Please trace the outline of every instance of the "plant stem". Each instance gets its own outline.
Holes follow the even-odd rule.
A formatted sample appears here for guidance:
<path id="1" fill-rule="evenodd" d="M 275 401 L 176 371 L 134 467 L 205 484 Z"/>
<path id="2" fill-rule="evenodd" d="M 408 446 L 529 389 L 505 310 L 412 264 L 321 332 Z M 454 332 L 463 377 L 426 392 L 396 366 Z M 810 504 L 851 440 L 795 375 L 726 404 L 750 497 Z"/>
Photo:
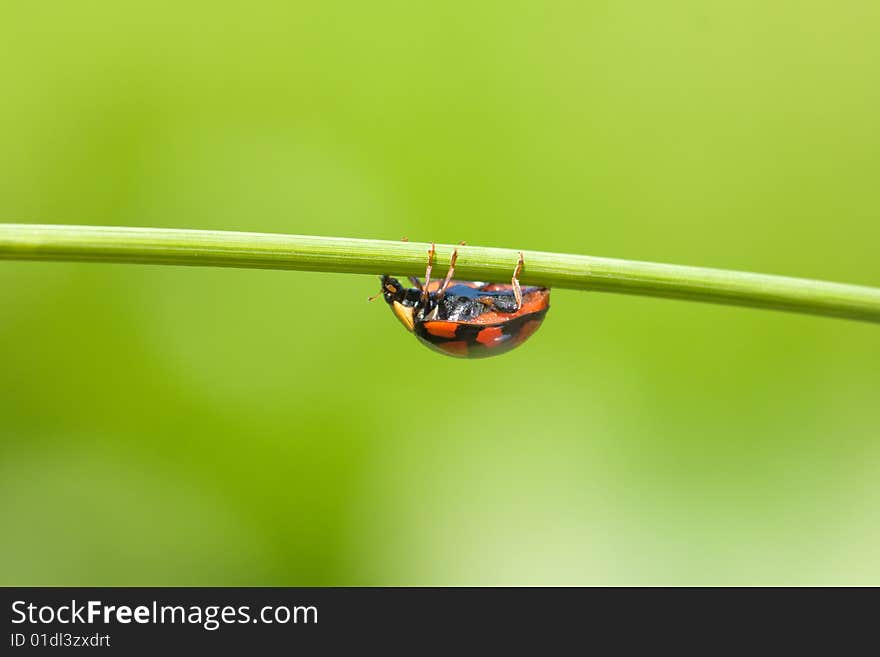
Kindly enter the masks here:
<path id="1" fill-rule="evenodd" d="M 0 259 L 82 261 L 303 270 L 340 273 L 418 275 L 424 274 L 427 244 L 394 241 L 238 232 L 149 228 L 56 225 L 0 224 Z M 574 289 L 624 293 L 720 303 L 880 322 L 880 288 L 725 270 L 525 250 L 525 267 L 520 277 L 523 283 Z M 517 250 L 467 246 L 459 248 L 456 277 L 476 280 L 509 281 L 518 254 Z M 444 270 L 453 246 L 437 245 L 437 268 Z"/>

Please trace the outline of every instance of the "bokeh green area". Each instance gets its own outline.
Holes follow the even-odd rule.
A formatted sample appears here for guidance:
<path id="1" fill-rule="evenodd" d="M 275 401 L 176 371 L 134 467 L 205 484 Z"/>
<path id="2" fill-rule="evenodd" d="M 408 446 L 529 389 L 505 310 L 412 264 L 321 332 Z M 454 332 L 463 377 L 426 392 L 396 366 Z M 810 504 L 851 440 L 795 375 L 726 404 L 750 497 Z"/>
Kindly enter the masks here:
<path id="1" fill-rule="evenodd" d="M 545 325 L 524 347 L 497 359 L 462 361 L 432 353 L 404 331 L 383 303 L 366 304 L 379 282 L 368 276 L 126 265 L 0 263 L 0 584 L 126 585 L 681 584 L 880 584 L 880 326 L 675 301 L 557 290 Z M 469 243 L 721 267 L 880 285 L 880 4 L 872 0 L 739 2 L 431 2 L 213 3 L 5 0 L 0 8 L 0 221 L 203 228 Z"/>

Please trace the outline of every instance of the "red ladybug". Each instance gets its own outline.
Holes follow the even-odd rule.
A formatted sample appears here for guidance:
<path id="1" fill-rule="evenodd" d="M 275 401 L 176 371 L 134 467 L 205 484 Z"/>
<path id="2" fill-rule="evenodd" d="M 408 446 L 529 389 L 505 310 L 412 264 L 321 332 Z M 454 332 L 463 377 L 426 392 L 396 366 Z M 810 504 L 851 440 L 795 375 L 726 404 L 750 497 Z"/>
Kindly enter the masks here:
<path id="1" fill-rule="evenodd" d="M 510 284 L 453 280 L 457 249 L 453 251 L 447 275 L 443 281 L 430 281 L 435 252 L 433 242 L 429 252 L 424 285 L 415 277 L 408 277 L 414 287 L 406 288 L 396 279 L 386 275 L 381 276 L 382 295 L 402 324 L 424 344 L 433 349 L 450 356 L 469 358 L 479 358 L 502 354 L 521 344 L 539 328 L 549 308 L 549 288 L 519 285 L 518 278 L 524 263 L 521 251 Z"/>

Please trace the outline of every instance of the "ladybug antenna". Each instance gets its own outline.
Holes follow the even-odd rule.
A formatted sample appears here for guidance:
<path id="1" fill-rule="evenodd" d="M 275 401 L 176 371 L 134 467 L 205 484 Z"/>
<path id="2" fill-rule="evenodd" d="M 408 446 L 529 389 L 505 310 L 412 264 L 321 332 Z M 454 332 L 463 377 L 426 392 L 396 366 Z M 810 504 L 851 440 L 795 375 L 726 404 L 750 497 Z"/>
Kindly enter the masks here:
<path id="1" fill-rule="evenodd" d="M 367 298 L 368 302 L 372 302 L 373 301 L 384 293 L 381 291 L 376 294 L 369 297 Z"/>

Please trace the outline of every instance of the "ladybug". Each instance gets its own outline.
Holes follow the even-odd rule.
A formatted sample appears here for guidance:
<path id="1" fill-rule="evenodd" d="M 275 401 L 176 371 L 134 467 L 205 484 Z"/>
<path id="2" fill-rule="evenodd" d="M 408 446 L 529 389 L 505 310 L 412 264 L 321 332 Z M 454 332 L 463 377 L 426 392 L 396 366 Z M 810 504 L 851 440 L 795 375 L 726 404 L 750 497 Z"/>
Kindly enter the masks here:
<path id="1" fill-rule="evenodd" d="M 414 287 L 406 288 L 398 280 L 387 275 L 381 276 L 381 294 L 401 323 L 425 345 L 446 355 L 464 358 L 480 358 L 502 354 L 521 344 L 537 330 L 549 309 L 549 288 L 519 285 L 518 277 L 525 263 L 521 251 L 510 284 L 469 281 L 458 281 L 453 279 L 458 250 L 453 250 L 447 275 L 443 281 L 431 281 L 435 250 L 433 242 L 428 252 L 428 261 L 424 284 L 415 276 L 408 277 Z"/>

